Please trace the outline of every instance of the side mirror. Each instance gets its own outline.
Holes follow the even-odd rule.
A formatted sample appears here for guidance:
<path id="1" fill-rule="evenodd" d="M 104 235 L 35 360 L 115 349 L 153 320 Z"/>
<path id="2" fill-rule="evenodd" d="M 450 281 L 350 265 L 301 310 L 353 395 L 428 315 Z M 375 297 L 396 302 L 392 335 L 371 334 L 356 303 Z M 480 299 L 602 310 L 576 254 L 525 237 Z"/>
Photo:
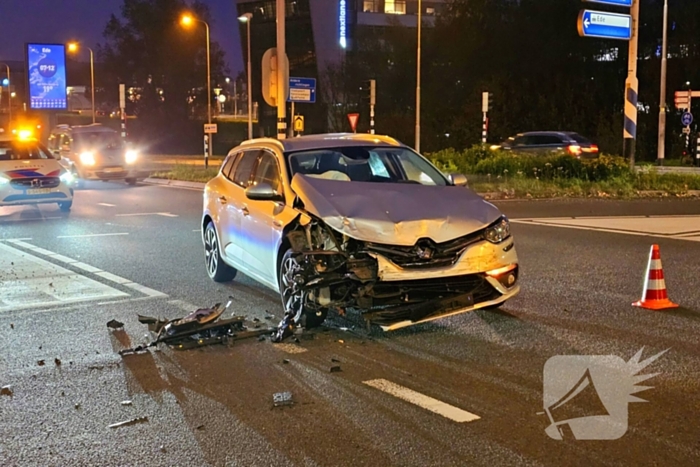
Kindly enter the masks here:
<path id="1" fill-rule="evenodd" d="M 274 201 L 283 201 L 283 196 L 274 191 L 271 185 L 267 183 L 260 183 L 253 186 L 248 187 L 245 191 L 246 197 L 251 200 Z"/>
<path id="2" fill-rule="evenodd" d="M 467 186 L 468 182 L 466 175 L 455 173 L 448 176 L 450 180 L 454 186 Z"/>

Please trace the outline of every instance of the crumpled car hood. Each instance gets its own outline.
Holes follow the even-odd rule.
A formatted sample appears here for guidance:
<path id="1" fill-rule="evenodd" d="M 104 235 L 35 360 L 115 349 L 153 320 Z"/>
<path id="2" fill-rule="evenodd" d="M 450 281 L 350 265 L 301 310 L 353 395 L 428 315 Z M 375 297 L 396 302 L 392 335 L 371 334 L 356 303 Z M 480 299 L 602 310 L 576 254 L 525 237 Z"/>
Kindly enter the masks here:
<path id="1" fill-rule="evenodd" d="M 420 238 L 429 238 L 438 244 L 470 234 L 487 226 L 495 221 L 502 215 L 498 209 L 467 188 L 451 186 L 430 186 L 414 184 L 336 181 L 310 177 L 297 173 L 292 180 L 291 187 L 304 204 L 306 211 L 322 219 L 331 228 L 357 240 L 397 246 L 413 246 Z"/>

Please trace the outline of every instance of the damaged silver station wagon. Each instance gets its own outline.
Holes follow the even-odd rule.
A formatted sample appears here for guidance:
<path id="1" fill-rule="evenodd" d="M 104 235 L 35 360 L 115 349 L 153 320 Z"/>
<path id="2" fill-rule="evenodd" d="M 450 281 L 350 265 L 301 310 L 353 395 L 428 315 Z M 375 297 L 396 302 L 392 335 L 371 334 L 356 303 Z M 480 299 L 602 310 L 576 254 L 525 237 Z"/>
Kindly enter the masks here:
<path id="1" fill-rule="evenodd" d="M 507 218 L 495 207 L 465 187 L 467 181 L 463 175 L 446 176 L 422 156 L 392 138 L 363 134 L 324 134 L 278 140 L 265 138 L 247 141 L 229 152 L 217 177 L 207 183 L 204 194 L 202 227 L 207 274 L 216 282 L 231 281 L 239 271 L 280 293 L 285 314 L 273 339 L 279 342 L 292 333 L 295 327 L 311 328 L 322 324 L 330 309 L 344 314 L 346 308 L 359 309 L 366 321 L 390 330 L 482 308 L 496 308 L 519 292 L 517 256 Z"/>

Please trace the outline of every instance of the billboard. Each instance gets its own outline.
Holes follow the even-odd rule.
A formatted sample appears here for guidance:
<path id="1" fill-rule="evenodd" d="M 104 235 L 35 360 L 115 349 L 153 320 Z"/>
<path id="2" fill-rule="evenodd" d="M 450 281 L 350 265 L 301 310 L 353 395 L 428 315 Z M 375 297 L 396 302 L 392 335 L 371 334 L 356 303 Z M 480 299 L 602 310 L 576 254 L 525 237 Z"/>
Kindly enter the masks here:
<path id="1" fill-rule="evenodd" d="M 67 92 L 65 48 L 63 44 L 31 44 L 26 45 L 26 53 L 29 99 L 30 110 L 67 110 Z"/>

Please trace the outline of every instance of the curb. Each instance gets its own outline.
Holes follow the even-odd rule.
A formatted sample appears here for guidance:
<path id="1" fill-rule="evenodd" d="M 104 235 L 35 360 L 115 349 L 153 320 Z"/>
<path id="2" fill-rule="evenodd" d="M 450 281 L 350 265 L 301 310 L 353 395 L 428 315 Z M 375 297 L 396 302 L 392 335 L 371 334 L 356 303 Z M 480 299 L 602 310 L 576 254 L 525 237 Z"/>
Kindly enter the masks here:
<path id="1" fill-rule="evenodd" d="M 151 178 L 143 179 L 143 183 L 154 185 L 163 186 L 169 186 L 178 188 L 199 189 L 203 190 L 205 186 L 205 183 L 165 179 Z"/>

